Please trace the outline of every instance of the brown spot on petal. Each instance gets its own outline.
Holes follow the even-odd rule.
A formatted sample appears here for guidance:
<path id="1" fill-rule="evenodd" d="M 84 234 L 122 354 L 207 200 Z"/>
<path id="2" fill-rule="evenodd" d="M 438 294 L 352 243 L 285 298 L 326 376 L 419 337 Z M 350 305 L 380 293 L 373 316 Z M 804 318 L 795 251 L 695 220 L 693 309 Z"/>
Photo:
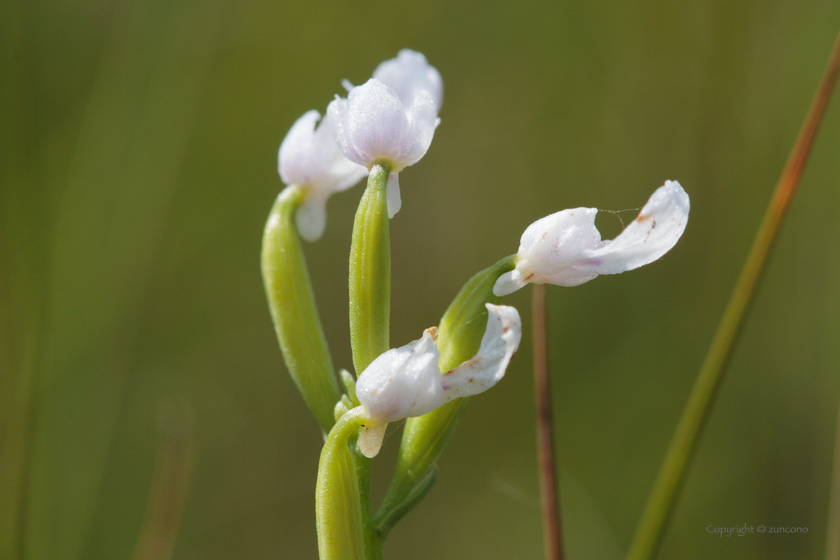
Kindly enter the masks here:
<path id="1" fill-rule="evenodd" d="M 376 397 L 377 396 L 379 392 L 378 389 L 371 389 L 371 391 L 370 392 L 372 397 Z"/>
<path id="2" fill-rule="evenodd" d="M 527 277 L 526 276 L 523 280 L 527 282 L 528 281 L 532 279 L 534 277 L 535 273 L 531 272 Z"/>
<path id="3" fill-rule="evenodd" d="M 642 222 L 648 221 L 652 219 L 652 215 L 645 215 L 641 214 L 634 220 L 637 222 L 644 223 Z"/>

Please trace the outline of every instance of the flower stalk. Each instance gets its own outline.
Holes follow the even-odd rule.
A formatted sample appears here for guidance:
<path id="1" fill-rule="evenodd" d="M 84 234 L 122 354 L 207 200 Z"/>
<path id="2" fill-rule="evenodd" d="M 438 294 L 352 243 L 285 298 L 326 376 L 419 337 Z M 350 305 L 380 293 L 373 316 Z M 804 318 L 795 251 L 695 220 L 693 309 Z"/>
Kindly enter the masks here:
<path id="1" fill-rule="evenodd" d="M 627 556 L 627 560 L 648 560 L 655 555 L 690 461 L 722 380 L 727 364 L 739 335 L 780 226 L 799 184 L 803 169 L 814 141 L 840 70 L 840 35 L 838 35 L 826 69 L 808 113 L 772 197 L 753 244 L 691 393 L 636 531 Z"/>

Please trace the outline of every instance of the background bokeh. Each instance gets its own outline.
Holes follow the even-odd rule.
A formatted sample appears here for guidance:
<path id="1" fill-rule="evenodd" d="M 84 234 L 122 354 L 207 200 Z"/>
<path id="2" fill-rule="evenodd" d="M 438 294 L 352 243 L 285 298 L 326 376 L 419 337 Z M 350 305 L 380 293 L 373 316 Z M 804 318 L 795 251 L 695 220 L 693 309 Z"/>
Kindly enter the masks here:
<path id="1" fill-rule="evenodd" d="M 344 78 L 362 84 L 379 62 L 407 46 L 423 52 L 445 78 L 442 120 L 426 158 L 401 174 L 403 209 L 391 222 L 393 263 L 392 346 L 403 345 L 434 325 L 465 279 L 515 249 L 523 228 L 541 216 L 567 207 L 638 208 L 665 179 L 678 179 L 692 197 L 691 220 L 679 245 L 660 262 L 625 275 L 602 277 L 577 288 L 549 288 L 551 354 L 569 559 L 619 559 L 626 549 L 683 405 L 840 27 L 840 4 L 834 0 L 546 1 L 377 2 L 229 0 L 5 0 L 0 15 L 0 221 L 0 543 L 4 560 L 106 560 L 131 557 L 143 522 L 167 409 L 188 409 L 196 446 L 190 492 L 175 559 L 316 559 L 313 494 L 321 437 L 286 373 L 269 318 L 259 271 L 260 231 L 280 184 L 275 153 L 289 126 L 308 109 L 324 110 Z M 834 99 L 728 372 L 661 551 L 660 558 L 821 558 L 824 548 L 835 421 L 840 393 L 840 105 Z M 440 464 L 440 478 L 429 496 L 392 531 L 385 553 L 392 559 L 535 559 L 542 558 L 528 331 L 526 337 L 503 383 L 472 401 Z M 362 188 L 331 198 L 326 236 L 305 249 L 336 366 L 350 367 L 346 274 L 352 219 Z M 705 527 L 745 525 L 807 527 L 807 534 L 715 537 Z M 384 493 L 400 435 L 394 425 L 374 469 L 374 499 Z M 608 238 L 622 229 L 616 216 L 601 212 L 597 223 Z M 506 298 L 529 322 L 528 289 Z"/>

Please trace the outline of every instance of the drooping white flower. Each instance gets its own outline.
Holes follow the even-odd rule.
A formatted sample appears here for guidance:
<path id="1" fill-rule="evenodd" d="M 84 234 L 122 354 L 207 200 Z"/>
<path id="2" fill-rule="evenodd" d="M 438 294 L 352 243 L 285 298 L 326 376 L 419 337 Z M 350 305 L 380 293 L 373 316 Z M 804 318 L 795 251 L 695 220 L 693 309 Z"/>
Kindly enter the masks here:
<path id="1" fill-rule="evenodd" d="M 373 78 L 377 79 L 387 85 L 397 93 L 404 107 L 411 107 L 416 90 L 426 90 L 431 94 L 437 111 L 441 109 L 443 98 L 443 84 L 441 76 L 437 69 L 429 64 L 423 54 L 409 49 L 402 49 L 396 58 L 382 62 L 373 73 Z"/>
<path id="2" fill-rule="evenodd" d="M 369 168 L 376 163 L 384 163 L 390 166 L 387 188 L 387 196 L 389 217 L 393 217 L 399 210 L 401 205 L 398 177 L 399 172 L 420 160 L 428 150 L 438 123 L 437 110 L 433 96 L 427 89 L 415 88 L 410 106 L 404 106 L 398 93 L 379 80 L 372 78 L 366 83 L 351 90 L 346 100 L 338 96 L 328 106 L 328 113 L 334 137 L 348 159 Z"/>
<path id="3" fill-rule="evenodd" d="M 289 131 L 281 144 L 278 154 L 278 170 L 284 183 L 288 185 L 298 185 L 306 189 L 305 198 L 297 210 L 296 221 L 299 234 L 308 241 L 315 241 L 322 236 L 326 223 L 326 202 L 333 193 L 348 189 L 369 173 L 367 169 L 347 159 L 333 138 L 328 122 L 328 117 L 324 117 L 316 128 L 315 124 L 322 117 L 317 110 L 311 110 L 298 119 Z"/>
<path id="4" fill-rule="evenodd" d="M 387 423 L 409 417 L 421 416 L 456 398 L 474 395 L 489 389 L 501 379 L 521 339 L 521 321 L 517 311 L 514 307 L 486 304 L 489 313 L 487 326 L 478 352 L 474 357 L 449 371 L 442 374 L 438 364 L 440 354 L 437 348 L 437 334 L 435 326 L 426 330 L 421 339 L 399 348 L 389 350 L 374 360 L 358 378 L 355 389 L 357 398 L 364 408 L 369 420 L 359 439 L 360 449 L 370 458 L 378 453 Z"/>
<path id="5" fill-rule="evenodd" d="M 602 241 L 594 222 L 598 210 L 594 208 L 567 209 L 541 219 L 529 226 L 521 237 L 515 270 L 502 275 L 494 285 L 494 293 L 498 296 L 510 294 L 529 283 L 540 284 L 546 283 L 568 287 L 580 285 L 602 274 L 616 274 L 637 268 L 659 259 L 676 244 L 686 227 L 690 208 L 689 197 L 677 181 L 666 181 L 664 185 L 655 191 L 634 221 L 613 240 Z"/>

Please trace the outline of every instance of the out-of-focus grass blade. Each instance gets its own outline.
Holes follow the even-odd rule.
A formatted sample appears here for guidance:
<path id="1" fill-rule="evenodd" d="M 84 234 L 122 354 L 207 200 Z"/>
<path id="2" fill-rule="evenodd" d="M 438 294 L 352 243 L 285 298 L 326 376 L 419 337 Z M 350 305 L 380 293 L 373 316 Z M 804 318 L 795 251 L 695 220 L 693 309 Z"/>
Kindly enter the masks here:
<path id="1" fill-rule="evenodd" d="M 125 380 L 130 373 L 130 357 L 144 291 L 152 269 L 172 190 L 176 186 L 217 32 L 222 10 L 202 4 L 144 2 L 119 5 L 100 70 L 82 121 L 53 230 L 41 369 L 26 509 L 23 556 L 33 560 L 79 559 L 92 530 L 91 524 Z M 129 554 L 140 528 L 139 524 L 126 548 Z M 146 502 L 138 500 L 135 508 L 142 513 Z"/>

